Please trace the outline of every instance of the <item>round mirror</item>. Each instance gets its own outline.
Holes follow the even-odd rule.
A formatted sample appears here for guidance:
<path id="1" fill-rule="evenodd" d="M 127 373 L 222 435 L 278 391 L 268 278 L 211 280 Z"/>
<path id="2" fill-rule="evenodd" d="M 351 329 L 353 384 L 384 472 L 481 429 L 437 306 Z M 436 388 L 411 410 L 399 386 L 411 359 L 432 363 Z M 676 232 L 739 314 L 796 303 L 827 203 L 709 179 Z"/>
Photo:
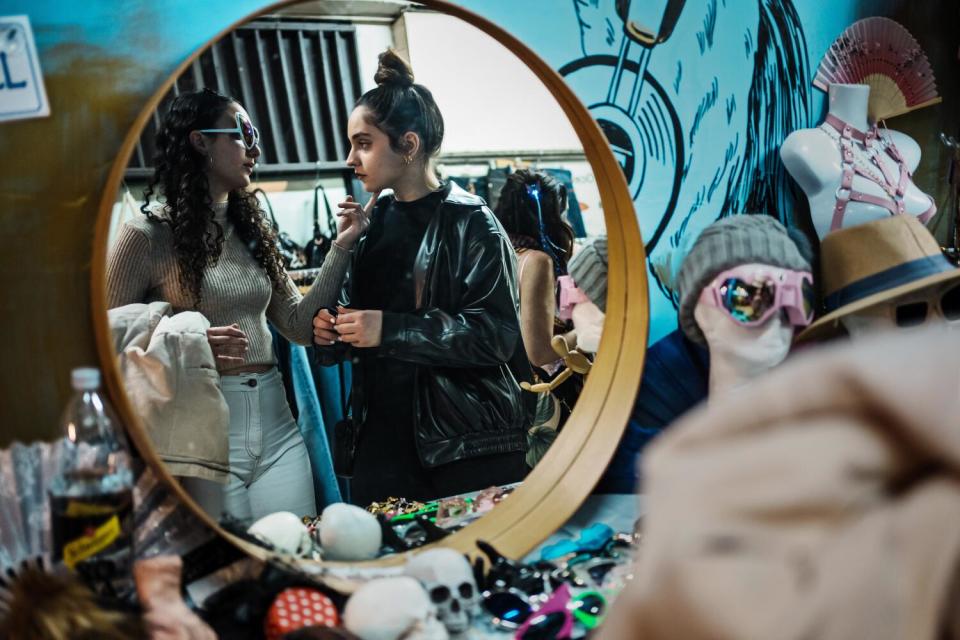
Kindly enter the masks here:
<path id="1" fill-rule="evenodd" d="M 135 443 L 160 476 L 212 527 L 223 512 L 246 524 L 277 510 L 307 516 L 340 499 L 364 506 L 401 497 L 421 501 L 474 494 L 492 485 L 516 487 L 491 512 L 441 541 L 469 553 L 482 538 L 512 557 L 525 553 L 562 524 L 590 492 L 619 441 L 639 382 L 647 333 L 647 295 L 643 246 L 625 176 L 594 119 L 555 72 L 518 41 L 481 17 L 445 2 L 290 2 L 244 21 L 190 58 L 155 92 L 127 136 L 108 179 L 96 231 L 93 288 L 98 350 Z M 561 282 L 573 254 L 606 236 L 607 284 L 602 340 L 576 350 L 576 329 L 560 312 Z M 378 54 L 390 47 L 413 67 L 415 99 L 429 115 L 434 101 L 443 119 L 407 120 L 396 130 L 376 82 Z M 441 222 L 458 216 L 474 221 L 457 226 Z M 170 215 L 179 210 L 201 211 L 200 217 Z M 472 236 L 481 222 L 488 235 Z"/>

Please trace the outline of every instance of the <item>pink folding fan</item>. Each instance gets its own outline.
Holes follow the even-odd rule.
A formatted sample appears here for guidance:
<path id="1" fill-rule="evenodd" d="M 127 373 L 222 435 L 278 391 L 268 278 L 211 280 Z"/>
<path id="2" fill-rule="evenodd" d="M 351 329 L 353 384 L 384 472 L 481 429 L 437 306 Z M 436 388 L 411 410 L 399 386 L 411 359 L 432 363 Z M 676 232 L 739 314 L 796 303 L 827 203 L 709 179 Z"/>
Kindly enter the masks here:
<path id="1" fill-rule="evenodd" d="M 825 91 L 832 84 L 865 84 L 870 86 L 869 115 L 872 122 L 899 115 L 940 102 L 933 73 L 926 55 L 911 34 L 899 23 L 885 17 L 870 17 L 858 21 L 849 26 L 830 47 L 820 64 L 813 85 Z"/>

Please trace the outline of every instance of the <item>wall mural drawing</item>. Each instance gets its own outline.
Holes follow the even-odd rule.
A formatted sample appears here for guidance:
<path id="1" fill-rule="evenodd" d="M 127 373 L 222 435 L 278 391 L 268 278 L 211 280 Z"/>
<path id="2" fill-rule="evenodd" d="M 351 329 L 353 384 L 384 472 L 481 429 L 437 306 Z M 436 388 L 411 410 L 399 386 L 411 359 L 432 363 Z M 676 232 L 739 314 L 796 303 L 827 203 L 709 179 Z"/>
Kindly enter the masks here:
<path id="1" fill-rule="evenodd" d="M 562 65 L 559 70 L 589 108 L 606 135 L 628 181 L 651 264 L 662 260 L 687 237 L 721 217 L 742 212 L 769 212 L 785 222 L 793 222 L 793 192 L 777 152 L 784 138 L 795 129 L 811 125 L 810 73 L 806 40 L 792 0 L 571 0 L 580 33 L 580 56 Z M 676 327 L 675 303 L 660 270 L 651 267 L 651 342 Z"/>

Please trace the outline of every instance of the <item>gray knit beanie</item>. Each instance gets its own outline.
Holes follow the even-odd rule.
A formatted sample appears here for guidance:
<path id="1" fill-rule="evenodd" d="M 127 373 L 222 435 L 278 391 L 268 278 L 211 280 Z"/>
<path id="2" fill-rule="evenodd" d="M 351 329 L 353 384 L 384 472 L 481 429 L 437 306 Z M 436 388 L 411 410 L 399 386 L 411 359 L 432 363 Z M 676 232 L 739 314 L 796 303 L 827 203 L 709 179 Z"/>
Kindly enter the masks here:
<path id="1" fill-rule="evenodd" d="M 576 285 L 604 314 L 607 291 L 608 263 L 607 242 L 607 236 L 599 236 L 585 243 L 568 262 L 568 271 Z"/>
<path id="2" fill-rule="evenodd" d="M 687 337 L 698 344 L 706 345 L 706 340 L 694 317 L 694 310 L 703 288 L 721 272 L 742 264 L 759 263 L 799 271 L 811 271 L 809 248 L 804 241 L 801 248 L 793 236 L 773 217 L 763 214 L 742 214 L 721 219 L 704 229 L 684 259 L 678 277 L 677 288 L 680 300 L 679 315 L 680 325 Z"/>

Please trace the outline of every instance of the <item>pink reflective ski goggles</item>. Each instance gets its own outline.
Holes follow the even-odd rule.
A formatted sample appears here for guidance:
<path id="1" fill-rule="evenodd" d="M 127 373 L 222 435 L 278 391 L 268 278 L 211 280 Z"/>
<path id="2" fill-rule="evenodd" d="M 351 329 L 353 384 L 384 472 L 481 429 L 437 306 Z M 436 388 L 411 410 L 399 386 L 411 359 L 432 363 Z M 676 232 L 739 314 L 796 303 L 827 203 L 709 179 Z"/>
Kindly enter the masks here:
<path id="1" fill-rule="evenodd" d="M 759 277 L 755 268 L 743 265 L 725 271 L 716 276 L 702 292 L 700 301 L 724 310 L 736 321 L 746 326 L 756 326 L 764 323 L 778 310 L 785 310 L 789 320 L 793 326 L 806 326 L 812 321 L 815 297 L 811 273 L 791 270 L 781 270 L 777 273 L 764 274 Z"/>

